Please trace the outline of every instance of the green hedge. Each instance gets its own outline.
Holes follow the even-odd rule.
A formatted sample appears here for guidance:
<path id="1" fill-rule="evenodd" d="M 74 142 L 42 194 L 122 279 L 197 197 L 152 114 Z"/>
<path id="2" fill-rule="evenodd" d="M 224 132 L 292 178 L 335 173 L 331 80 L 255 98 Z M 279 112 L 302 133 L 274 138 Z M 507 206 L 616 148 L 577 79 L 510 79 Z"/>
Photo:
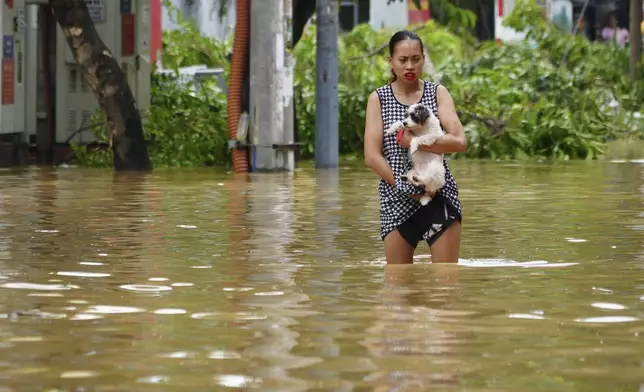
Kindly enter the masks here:
<path id="1" fill-rule="evenodd" d="M 466 24 L 473 24 L 467 17 L 461 25 L 446 27 L 431 21 L 422 26 L 413 26 L 424 41 L 444 85 L 450 90 L 465 127 L 469 143 L 468 152 L 454 157 L 493 159 L 593 159 L 603 155 L 608 140 L 643 139 L 644 122 L 634 114 L 644 103 L 644 66 L 640 66 L 636 84 L 628 79 L 628 51 L 562 32 L 542 18 L 541 9 L 531 0 L 519 0 L 514 12 L 506 20 L 507 25 L 526 34 L 528 39 L 520 42 L 498 44 L 494 42 L 477 43 L 472 36 L 462 33 Z M 208 90 L 191 97 L 185 87 L 171 86 L 155 73 L 153 80 L 151 112 L 147 114 L 146 134 L 151 143 L 150 152 L 155 166 L 187 166 L 228 164 L 226 108 L 225 95 Z M 361 24 L 339 39 L 340 84 L 339 89 L 341 155 L 359 157 L 362 153 L 365 108 L 369 93 L 389 79 L 386 45 L 393 30 L 376 30 Z M 294 50 L 296 65 L 294 82 L 303 157 L 314 157 L 315 107 L 315 25 L 310 25 Z M 164 66 L 170 68 L 196 64 L 228 67 L 225 57 L 231 47 L 231 42 L 220 43 L 201 36 L 190 24 L 183 22 L 183 31 L 164 32 Z M 111 161 L 110 152 L 96 153 L 76 146 L 79 164 L 108 165 Z"/>
<path id="2" fill-rule="evenodd" d="M 617 138 L 643 137 L 644 123 L 633 116 L 635 110 L 644 106 L 644 83 L 641 67 L 639 82 L 634 84 L 627 78 L 628 50 L 589 41 L 582 37 L 564 33 L 542 19 L 540 8 L 530 1 L 521 1 L 505 23 L 527 34 L 529 40 L 499 45 L 495 42 L 487 42 L 474 49 L 471 37 L 463 39 L 431 21 L 418 32 L 428 48 L 444 85 L 450 90 L 465 126 L 469 143 L 468 152 L 456 157 L 501 159 L 542 158 L 566 159 L 594 158 L 603 154 L 606 141 Z M 340 43 L 340 146 L 342 154 L 362 154 L 365 106 L 369 93 L 386 82 L 390 75 L 386 58 L 388 54 L 386 49 L 375 55 L 364 56 L 387 43 L 393 31 L 387 30 L 377 31 L 364 24 L 342 37 Z M 296 86 L 302 140 L 306 143 L 305 156 L 310 157 L 314 155 L 315 93 L 315 26 L 309 28 L 295 50 L 297 59 Z M 618 108 L 608 107 L 612 96 L 621 104 Z M 560 62 L 567 50 L 567 61 Z"/>

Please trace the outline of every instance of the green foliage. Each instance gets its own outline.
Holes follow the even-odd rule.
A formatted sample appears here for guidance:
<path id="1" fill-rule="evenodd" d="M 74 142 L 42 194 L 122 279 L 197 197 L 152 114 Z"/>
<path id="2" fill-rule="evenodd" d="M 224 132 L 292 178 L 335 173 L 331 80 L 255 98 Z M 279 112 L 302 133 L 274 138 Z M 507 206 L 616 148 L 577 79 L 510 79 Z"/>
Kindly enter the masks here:
<path id="1" fill-rule="evenodd" d="M 446 26 L 456 31 L 462 29 L 466 30 L 474 27 L 476 23 L 476 14 L 469 10 L 464 9 L 453 3 L 454 0 L 429 0 L 429 6 L 434 18 Z M 422 9 L 422 0 L 413 0 L 413 4 L 418 10 Z M 389 0 L 393 2 L 394 0 Z"/>
<path id="2" fill-rule="evenodd" d="M 644 98 L 644 65 L 639 70 L 640 80 L 633 84 L 628 78 L 628 51 L 614 46 L 590 42 L 582 37 L 564 33 L 543 19 L 541 9 L 531 0 L 518 0 L 517 8 L 505 21 L 511 27 L 526 34 L 527 40 L 499 45 L 493 42 L 479 44 L 469 33 L 476 21 L 471 12 L 452 7 L 443 8 L 445 26 L 432 21 L 420 26 L 409 26 L 421 36 L 441 77 L 441 82 L 451 92 L 468 137 L 468 152 L 453 157 L 495 159 L 593 159 L 605 155 L 606 143 L 612 140 L 644 140 L 644 122 L 633 113 L 641 109 Z M 152 107 L 146 118 L 146 135 L 150 143 L 150 153 L 155 166 L 190 166 L 227 164 L 229 159 L 225 96 L 210 82 L 195 91 L 173 78 L 154 72 L 152 87 Z M 387 44 L 393 30 L 375 30 L 364 23 L 339 38 L 339 67 L 340 153 L 346 157 L 361 157 L 363 146 L 364 118 L 367 98 L 374 89 L 386 83 L 390 76 Z M 228 75 L 228 62 L 225 58 L 233 42 L 222 43 L 201 36 L 197 28 L 175 12 L 181 30 L 164 33 L 164 67 L 169 69 L 198 64 L 223 67 Z M 315 56 L 316 36 L 315 25 L 310 25 L 293 51 L 296 61 L 294 78 L 300 137 L 305 144 L 302 153 L 304 158 L 313 158 L 315 134 Z M 74 146 L 80 165 L 111 166 L 111 151 L 94 152 L 86 147 Z M 97 139 L 108 142 L 104 128 L 98 127 Z M 450 1 L 434 0 L 433 4 Z"/>
<path id="3" fill-rule="evenodd" d="M 216 85 L 215 81 L 207 81 L 198 86 L 192 95 L 187 88 L 176 83 L 176 79 L 156 75 L 153 79 L 155 93 L 152 97 L 151 108 L 146 129 L 146 134 L 150 142 L 151 158 L 156 166 L 190 166 L 213 165 L 227 165 L 230 161 L 229 151 L 227 145 L 228 136 L 226 96 Z"/>
<path id="4" fill-rule="evenodd" d="M 227 145 L 228 136 L 227 113 L 227 97 L 214 80 L 203 80 L 196 85 L 190 81 L 154 69 L 151 81 L 151 105 L 150 110 L 142 114 L 145 125 L 145 133 L 154 167 L 181 166 L 228 165 L 230 161 L 230 154 Z M 173 9 L 181 29 L 174 31 L 165 31 L 163 36 L 164 46 L 163 64 L 164 68 L 175 71 L 184 66 L 199 65 L 224 68 L 224 75 L 228 75 L 229 64 L 225 57 L 230 51 L 232 41 L 225 44 L 201 35 L 195 25 L 181 17 L 180 13 Z M 112 165 L 112 149 L 72 144 L 76 163 L 85 166 L 108 167 Z M 98 142 L 104 146 L 110 143 L 102 112 L 97 112 L 91 117 L 92 131 Z"/>
<path id="5" fill-rule="evenodd" d="M 174 77 L 155 74 L 152 79 L 152 98 L 150 111 L 145 114 L 145 131 L 152 163 L 156 167 L 171 167 L 213 165 L 229 165 L 230 156 L 227 144 L 228 134 L 226 96 L 212 81 L 206 82 L 196 88 L 195 93 L 191 93 L 186 86 L 180 85 Z M 72 147 L 76 154 L 76 162 L 84 166 L 107 167 L 112 166 L 112 149 L 73 144 Z M 98 142 L 104 145 L 110 143 L 102 112 L 98 111 L 91 118 L 95 136 Z"/>
<path id="6" fill-rule="evenodd" d="M 468 137 L 468 152 L 454 157 L 497 159 L 592 159 L 603 155 L 607 140 L 630 137 L 643 138 L 644 123 L 633 112 L 642 107 L 644 87 L 642 79 L 634 84 L 627 79 L 628 55 L 626 50 L 598 43 L 562 32 L 542 18 L 542 10 L 531 1 L 518 2 L 515 12 L 507 18 L 509 26 L 527 34 L 527 40 L 499 45 L 493 42 L 484 43 L 475 49 L 471 44 L 472 36 L 456 35 L 453 28 L 441 26 L 430 20 L 419 32 L 431 54 L 431 58 L 455 102 Z M 376 31 L 364 24 L 339 39 L 340 75 L 339 93 L 341 154 L 362 154 L 366 101 L 370 93 L 389 79 L 386 45 L 393 31 Z M 301 140 L 307 144 L 303 156 L 311 157 L 314 153 L 315 111 L 315 26 L 310 26 L 295 50 L 297 62 L 295 78 Z M 618 104 L 617 108 L 607 105 L 614 99 Z M 561 62 L 565 52 L 567 61 Z"/>
<path id="7" fill-rule="evenodd" d="M 528 40 L 500 46 L 487 44 L 472 62 L 458 66 L 442 64 L 447 76 L 445 83 L 456 97 L 457 105 L 470 115 L 464 115 L 464 121 L 472 123 L 468 133 L 469 147 L 468 156 L 483 158 L 504 159 L 534 157 L 561 159 L 594 158 L 603 154 L 606 141 L 617 138 L 631 137 L 637 134 L 641 137 L 644 123 L 633 115 L 633 111 L 641 108 L 643 81 L 634 84 L 627 79 L 628 51 L 614 46 L 589 41 L 582 36 L 573 36 L 558 29 L 543 18 L 541 8 L 528 0 L 518 1 L 514 12 L 505 20 L 508 26 L 526 34 Z M 505 124 L 501 131 L 480 121 L 474 121 L 475 115 Z M 613 99 L 620 104 L 613 109 L 608 105 Z"/>
<path id="8" fill-rule="evenodd" d="M 340 153 L 344 155 L 362 153 L 364 125 L 364 115 L 368 96 L 374 89 L 386 83 L 391 76 L 388 61 L 388 49 L 386 45 L 393 30 L 375 30 L 367 24 L 362 24 L 339 38 L 339 85 Z M 316 30 L 315 25 L 310 25 L 293 51 L 296 61 L 294 80 L 300 135 L 300 140 L 306 144 L 302 151 L 304 157 L 312 157 L 314 152 L 315 130 L 315 75 Z M 431 20 L 419 30 L 416 26 L 417 32 L 431 52 L 431 59 L 436 62 L 446 62 L 453 58 L 462 60 L 472 54 L 472 48 L 446 28 Z"/>
<path id="9" fill-rule="evenodd" d="M 232 34 L 227 42 L 222 42 L 202 35 L 196 25 L 191 21 L 185 18 L 179 10 L 168 0 L 164 0 L 164 7 L 168 10 L 171 20 L 178 24 L 180 28 L 175 30 L 165 30 L 163 33 L 163 57 L 164 67 L 172 69 L 193 65 L 203 64 L 212 67 L 221 67 L 225 68 L 227 76 L 229 65 L 226 56 L 232 47 Z"/>
<path id="10" fill-rule="evenodd" d="M 430 6 L 435 19 L 450 29 L 458 34 L 463 38 L 474 38 L 468 36 L 467 33 L 472 31 L 476 24 L 476 14 L 470 10 L 464 9 L 452 3 L 455 0 L 430 0 Z M 420 7 L 420 0 L 415 0 L 416 6 Z"/>

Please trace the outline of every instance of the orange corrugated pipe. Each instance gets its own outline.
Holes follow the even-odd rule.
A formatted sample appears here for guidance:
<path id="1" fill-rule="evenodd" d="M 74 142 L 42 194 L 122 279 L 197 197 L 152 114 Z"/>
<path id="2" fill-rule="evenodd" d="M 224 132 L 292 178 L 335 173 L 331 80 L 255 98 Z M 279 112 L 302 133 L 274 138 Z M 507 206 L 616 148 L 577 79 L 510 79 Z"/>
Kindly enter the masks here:
<path id="1" fill-rule="evenodd" d="M 230 140 L 235 140 L 240 116 L 241 108 L 242 93 L 247 52 L 248 51 L 250 23 L 249 22 L 250 0 L 236 0 L 236 20 L 233 49 L 229 78 L 228 93 L 228 120 L 229 136 Z M 246 149 L 238 149 L 236 148 L 232 150 L 232 156 L 234 172 L 239 173 L 248 172 L 248 157 Z"/>

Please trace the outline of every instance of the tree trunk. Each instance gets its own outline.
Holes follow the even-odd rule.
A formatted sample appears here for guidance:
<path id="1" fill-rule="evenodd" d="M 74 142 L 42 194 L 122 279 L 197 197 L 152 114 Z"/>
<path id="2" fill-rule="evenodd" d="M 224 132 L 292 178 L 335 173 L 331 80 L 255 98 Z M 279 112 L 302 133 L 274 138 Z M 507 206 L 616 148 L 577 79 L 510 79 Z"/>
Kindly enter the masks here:
<path id="1" fill-rule="evenodd" d="M 91 19 L 85 0 L 48 0 L 55 17 L 62 30 L 87 83 L 91 87 L 106 118 L 114 158 L 113 162 L 115 171 L 151 171 L 152 167 L 142 127 L 141 117 L 131 89 L 119 64 L 99 36 Z"/>
<path id="2" fill-rule="evenodd" d="M 630 34 L 630 62 L 629 66 L 631 79 L 635 81 L 637 77 L 637 69 L 641 60 L 642 52 L 642 36 L 641 29 L 643 0 L 630 0 L 630 24 L 629 28 Z"/>

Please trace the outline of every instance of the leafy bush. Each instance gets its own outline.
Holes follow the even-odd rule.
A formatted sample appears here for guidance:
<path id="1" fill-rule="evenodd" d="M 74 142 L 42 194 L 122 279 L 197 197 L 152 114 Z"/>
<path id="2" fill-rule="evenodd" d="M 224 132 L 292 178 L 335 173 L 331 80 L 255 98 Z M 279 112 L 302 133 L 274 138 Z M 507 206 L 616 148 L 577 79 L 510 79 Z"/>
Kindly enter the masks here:
<path id="1" fill-rule="evenodd" d="M 533 1 L 525 0 L 519 3 L 506 22 L 516 30 L 526 33 L 528 40 L 500 45 L 488 41 L 475 49 L 470 36 L 457 36 L 449 29 L 430 21 L 418 31 L 429 50 L 443 84 L 450 90 L 465 126 L 469 142 L 468 152 L 454 157 L 502 159 L 518 159 L 530 157 L 560 159 L 594 158 L 603 154 L 606 141 L 626 137 L 642 137 L 644 124 L 634 113 L 644 100 L 644 81 L 633 83 L 628 80 L 628 50 L 589 41 L 583 37 L 562 32 L 542 18 L 542 11 Z M 362 154 L 366 101 L 370 92 L 387 81 L 390 75 L 385 45 L 393 32 L 388 30 L 377 31 L 365 24 L 340 38 L 339 47 L 340 78 L 339 91 L 341 154 Z M 295 78 L 301 141 L 306 143 L 304 157 L 313 157 L 315 134 L 315 26 L 310 26 L 294 51 L 297 61 Z M 608 105 L 613 100 L 619 104 L 615 107 Z M 561 61 L 567 51 L 566 62 Z"/>
<path id="2" fill-rule="evenodd" d="M 227 113 L 227 97 L 214 80 L 203 80 L 196 86 L 183 78 L 154 69 L 151 79 L 151 105 L 149 111 L 142 113 L 145 125 L 145 134 L 148 144 L 151 159 L 155 167 L 180 166 L 228 165 L 230 161 L 230 153 L 227 144 L 228 136 Z M 175 71 L 182 67 L 193 65 L 202 65 L 225 68 L 224 75 L 228 75 L 229 63 L 226 57 L 230 52 L 232 41 L 224 44 L 201 35 L 195 25 L 184 19 L 177 13 L 177 20 L 181 28 L 174 31 L 164 31 L 163 36 L 164 47 L 163 64 L 164 68 Z M 76 162 L 84 166 L 108 167 L 112 165 L 112 150 L 81 145 L 71 145 L 75 153 Z M 91 118 L 91 128 L 98 142 L 104 145 L 108 143 L 107 129 L 101 125 L 104 121 L 103 114 L 99 110 Z"/>
<path id="3" fill-rule="evenodd" d="M 467 32 L 475 21 L 466 11 L 454 13 L 446 27 L 431 20 L 421 26 L 412 26 L 424 41 L 444 85 L 450 90 L 465 127 L 469 143 L 467 153 L 453 155 L 457 157 L 496 159 L 592 159 L 603 155 L 607 141 L 622 139 L 644 139 L 644 122 L 635 113 L 644 103 L 644 65 L 639 68 L 639 79 L 635 84 L 628 79 L 628 51 L 614 46 L 591 42 L 583 37 L 562 32 L 543 19 L 541 9 L 531 0 L 518 0 L 514 11 L 506 20 L 507 25 L 526 34 L 527 40 L 499 45 L 494 42 L 478 43 Z M 153 73 L 152 106 L 146 117 L 146 136 L 150 143 L 151 158 L 156 166 L 176 166 L 223 165 L 229 162 L 226 97 L 211 83 L 195 92 L 175 79 Z M 375 30 L 365 23 L 339 38 L 339 85 L 340 153 L 345 156 L 361 156 L 363 148 L 364 118 L 367 98 L 374 89 L 386 83 L 390 76 L 386 46 L 393 30 Z M 223 67 L 228 75 L 229 64 L 226 58 L 233 42 L 222 43 L 202 36 L 194 25 L 177 15 L 181 30 L 164 32 L 164 67 L 171 69 L 198 64 Z M 294 50 L 296 65 L 294 79 L 300 138 L 305 144 L 301 154 L 305 158 L 313 158 L 315 138 L 315 69 L 316 25 L 310 25 Z M 84 147 L 75 146 L 78 162 L 84 165 L 111 165 L 111 152 L 93 152 Z M 105 130 L 98 129 L 99 140 L 106 141 Z"/>
<path id="4" fill-rule="evenodd" d="M 176 70 L 181 67 L 196 65 L 206 65 L 210 67 L 222 67 L 226 70 L 225 74 L 228 75 L 229 63 L 227 57 L 232 48 L 233 38 L 232 34 L 226 42 L 219 41 L 202 35 L 196 25 L 193 21 L 186 19 L 176 7 L 168 0 L 164 0 L 164 6 L 168 11 L 170 18 L 180 26 L 177 30 L 163 30 L 163 67 Z"/>

